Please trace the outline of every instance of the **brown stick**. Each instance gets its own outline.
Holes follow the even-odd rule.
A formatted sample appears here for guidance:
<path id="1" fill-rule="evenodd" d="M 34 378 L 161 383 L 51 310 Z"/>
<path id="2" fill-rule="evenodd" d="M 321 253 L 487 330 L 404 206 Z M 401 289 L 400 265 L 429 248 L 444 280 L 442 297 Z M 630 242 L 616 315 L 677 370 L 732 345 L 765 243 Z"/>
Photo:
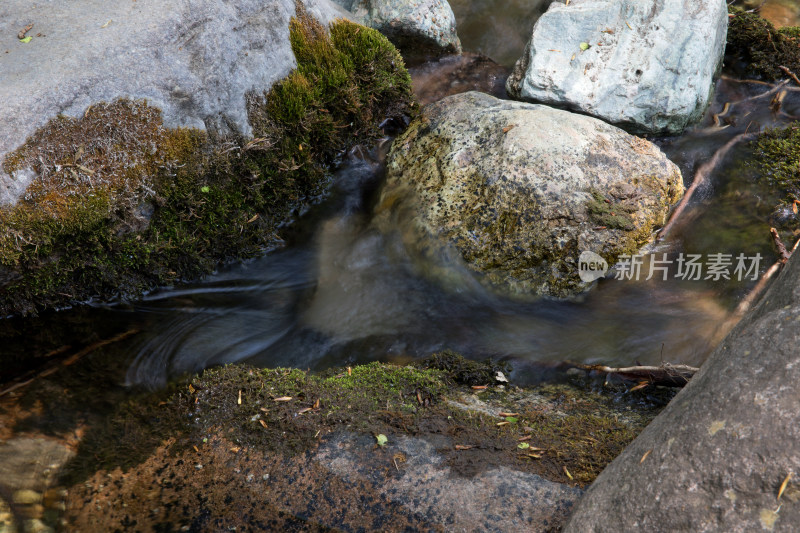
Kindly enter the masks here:
<path id="1" fill-rule="evenodd" d="M 773 238 L 773 240 L 778 250 L 780 257 L 779 263 L 785 264 L 789 258 L 790 254 L 787 250 L 779 235 L 777 230 L 774 228 L 770 228 L 770 232 Z"/>
<path id="2" fill-rule="evenodd" d="M 800 85 L 800 79 L 788 68 L 784 66 L 778 66 L 781 70 L 792 78 L 799 87 Z"/>
<path id="3" fill-rule="evenodd" d="M 733 138 L 720 148 L 718 149 L 710 160 L 700 166 L 695 174 L 693 182 L 676 208 L 673 212 L 668 222 L 659 232 L 655 241 L 661 241 L 665 237 L 675 224 L 679 217 L 686 208 L 690 200 L 700 185 L 704 183 L 713 170 L 717 167 L 730 150 L 738 143 L 755 137 L 757 133 L 742 133 Z"/>
<path id="4" fill-rule="evenodd" d="M 659 366 L 610 367 L 603 365 L 588 365 L 576 363 L 570 363 L 572 366 L 586 370 L 600 372 L 617 375 L 625 379 L 634 381 L 645 380 L 650 382 L 655 385 L 682 386 L 686 384 L 699 369 L 688 365 L 673 365 L 666 363 Z"/>
<path id="5" fill-rule="evenodd" d="M 96 350 L 105 346 L 119 341 L 138 333 L 140 330 L 134 328 L 108 339 L 97 342 L 80 350 L 66 359 L 60 362 L 60 364 L 49 365 L 44 369 L 38 372 L 28 379 L 22 381 L 18 381 L 2 390 L 0 390 L 0 397 L 25 386 L 37 379 L 52 374 L 62 367 L 72 365 L 81 358 Z M 66 351 L 62 348 L 47 355 L 50 356 Z"/>
<path id="6" fill-rule="evenodd" d="M 733 317 L 740 318 L 748 311 L 767 286 L 769 281 L 780 269 L 786 262 L 793 252 L 797 249 L 800 244 L 800 240 L 797 241 L 793 247 L 791 252 L 787 252 L 775 229 L 771 227 L 770 231 L 779 249 L 781 255 L 781 259 L 773 264 L 761 277 L 754 287 L 740 303 L 734 312 Z"/>

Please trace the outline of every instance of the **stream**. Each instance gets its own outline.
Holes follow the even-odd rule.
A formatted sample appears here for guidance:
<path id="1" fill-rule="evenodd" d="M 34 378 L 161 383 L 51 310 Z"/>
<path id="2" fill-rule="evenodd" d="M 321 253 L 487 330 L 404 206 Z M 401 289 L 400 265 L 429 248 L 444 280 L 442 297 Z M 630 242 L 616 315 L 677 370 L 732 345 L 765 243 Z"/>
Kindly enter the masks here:
<path id="1" fill-rule="evenodd" d="M 219 364 L 243 362 L 259 366 L 291 366 L 316 370 L 373 361 L 407 362 L 449 348 L 472 358 L 491 357 L 511 361 L 518 383 L 534 383 L 549 377 L 548 370 L 565 361 L 618 365 L 676 363 L 700 365 L 731 325 L 729 314 L 754 280 L 682 281 L 677 279 L 617 280 L 611 274 L 586 294 L 571 300 L 541 299 L 524 303 L 492 295 L 476 283 L 452 292 L 417 274 L 401 243 L 371 229 L 368 224 L 373 201 L 382 181 L 388 138 L 378 150 L 353 150 L 333 174 L 331 196 L 301 215 L 287 231 L 286 246 L 258 259 L 224 269 L 198 283 L 154 291 L 138 301 L 63 311 L 33 321 L 7 320 L 1 323 L 4 350 L 21 368 L 57 347 L 107 338 L 132 329 L 140 333 L 109 346 L 115 360 L 127 366 L 123 382 L 128 385 L 164 386 L 169 378 Z M 762 255 L 761 273 L 775 260 L 767 222 L 773 202 L 741 165 L 748 152 L 741 146 L 715 172 L 706 189 L 700 191 L 678 228 L 653 251 L 674 259 L 678 253 Z M 722 79 L 705 123 L 680 137 L 656 140 L 669 157 L 680 166 L 688 186 L 696 168 L 732 137 L 749 127 L 779 124 L 789 119 L 770 110 L 768 97 L 733 106 L 730 126 L 723 128 L 708 125 L 725 102 L 743 100 L 766 91 L 765 86 Z M 800 97 L 791 92 L 784 101 L 783 114 L 800 115 Z M 417 68 L 435 83 L 437 65 Z M 483 63 L 466 61 L 461 68 L 485 70 Z M 452 80 L 452 65 L 440 61 L 439 68 Z"/>

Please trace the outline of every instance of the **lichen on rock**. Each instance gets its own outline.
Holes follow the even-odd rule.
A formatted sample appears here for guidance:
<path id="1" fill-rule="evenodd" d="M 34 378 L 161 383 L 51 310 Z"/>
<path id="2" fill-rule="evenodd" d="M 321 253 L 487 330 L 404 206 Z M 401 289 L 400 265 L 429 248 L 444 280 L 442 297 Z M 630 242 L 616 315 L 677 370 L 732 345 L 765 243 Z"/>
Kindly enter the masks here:
<path id="1" fill-rule="evenodd" d="M 684 193 L 680 170 L 654 145 L 599 120 L 540 105 L 499 100 L 485 94 L 470 92 L 445 98 L 426 107 L 394 143 L 387 165 L 387 178 L 373 224 L 382 231 L 401 231 L 405 247 L 422 271 L 449 284 L 462 285 L 472 275 L 492 290 L 511 296 L 549 295 L 560 297 L 574 295 L 588 287 L 578 276 L 577 258 L 584 250 L 599 254 L 612 265 L 620 254 L 632 254 L 648 242 L 654 229 L 663 223 L 670 206 Z"/>

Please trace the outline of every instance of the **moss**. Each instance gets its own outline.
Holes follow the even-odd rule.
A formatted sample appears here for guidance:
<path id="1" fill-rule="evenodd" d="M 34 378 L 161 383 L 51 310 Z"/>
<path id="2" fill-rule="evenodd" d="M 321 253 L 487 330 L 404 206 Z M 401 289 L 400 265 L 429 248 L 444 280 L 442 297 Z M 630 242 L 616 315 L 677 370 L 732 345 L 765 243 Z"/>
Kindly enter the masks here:
<path id="1" fill-rule="evenodd" d="M 343 432 L 366 434 L 409 435 L 435 439 L 437 450 L 455 474 L 469 476 L 492 466 L 505 465 L 563 482 L 583 484 L 590 482 L 661 409 L 645 398 L 646 391 L 636 391 L 620 399 L 618 394 L 599 393 L 571 385 L 545 385 L 527 389 L 492 385 L 477 393 L 468 386 L 454 383 L 459 378 L 463 384 L 495 375 L 499 364 L 468 362 L 453 352 L 444 352 L 415 367 L 374 363 L 316 374 L 288 368 L 258 369 L 239 364 L 211 369 L 176 382 L 168 389 L 110 401 L 96 390 L 105 381 L 96 379 L 97 374 L 108 378 L 108 361 L 84 359 L 76 367 L 39 380 L 19 403 L 42 406 L 41 413 L 19 422 L 15 429 L 50 427 L 57 422 L 58 433 L 71 434 L 75 424 L 83 424 L 85 434 L 77 453 L 64 472 L 64 482 L 76 484 L 100 469 L 131 468 L 165 445 L 173 454 L 216 439 L 258 451 L 268 451 L 288 457 L 311 450 L 327 435 Z M 75 412 L 88 406 L 88 419 L 77 420 Z M 539 457 L 530 457 L 531 450 L 518 448 L 519 442 L 528 442 Z M 97 412 L 111 408 L 113 413 L 101 416 Z M 457 449 L 455 445 L 467 445 L 468 451 Z M 575 479 L 567 478 L 564 467 Z M 504 413 L 518 413 L 510 419 Z"/>
<path id="2" fill-rule="evenodd" d="M 730 15 L 728 26 L 726 55 L 733 60 L 728 63 L 740 63 L 744 75 L 759 77 L 768 80 L 776 80 L 787 76 L 779 67 L 784 66 L 794 72 L 800 71 L 800 42 L 798 38 L 800 27 L 790 27 L 777 29 L 768 21 L 753 12 L 747 12 L 737 7 L 729 6 Z"/>
<path id="3" fill-rule="evenodd" d="M 618 203 L 613 203 L 609 200 L 600 192 L 596 190 L 591 190 L 590 193 L 592 197 L 586 204 L 587 210 L 595 223 L 610 229 L 618 229 L 628 231 L 634 230 L 634 225 L 629 215 L 630 213 L 629 209 Z"/>
<path id="4" fill-rule="evenodd" d="M 474 386 L 492 384 L 496 383 L 497 372 L 510 373 L 511 369 L 507 363 L 494 361 L 490 359 L 483 361 L 476 361 L 470 360 L 455 352 L 446 350 L 432 355 L 418 363 L 423 368 L 439 370 L 445 372 L 450 380 L 458 384 Z"/>
<path id="5" fill-rule="evenodd" d="M 761 176 L 773 186 L 782 190 L 793 200 L 800 199 L 800 168 L 797 163 L 800 159 L 800 122 L 794 122 L 783 128 L 766 130 L 750 145 L 754 150 L 754 158 L 747 164 L 760 171 Z"/>
<path id="6" fill-rule="evenodd" d="M 82 118 L 56 117 L 2 161 L 6 173 L 32 167 L 38 174 L 23 199 L 14 206 L 0 209 L 0 314 L 33 314 L 43 309 L 70 305 L 93 298 L 135 297 L 150 287 L 196 278 L 215 270 L 221 263 L 257 255 L 279 242 L 277 229 L 299 205 L 311 203 L 327 190 L 327 169 L 340 151 L 353 144 L 374 141 L 381 134 L 376 124 L 385 117 L 399 117 L 414 110 L 410 79 L 397 50 L 376 31 L 340 19 L 332 24 L 329 32 L 299 6 L 290 24 L 290 39 L 298 64 L 292 73 L 265 93 L 247 95 L 247 111 L 255 138 L 211 138 L 197 130 L 164 128 L 159 111 L 143 101 L 122 100 L 93 105 Z"/>

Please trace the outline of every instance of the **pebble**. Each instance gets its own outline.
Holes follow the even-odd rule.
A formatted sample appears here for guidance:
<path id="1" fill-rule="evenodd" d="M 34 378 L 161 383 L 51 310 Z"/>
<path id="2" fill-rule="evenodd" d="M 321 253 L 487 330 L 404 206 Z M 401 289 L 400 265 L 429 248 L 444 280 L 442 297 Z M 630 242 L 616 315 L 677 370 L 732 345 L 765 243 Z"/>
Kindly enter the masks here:
<path id="1" fill-rule="evenodd" d="M 37 504 L 42 502 L 42 495 L 35 491 L 28 489 L 22 489 L 15 491 L 12 498 L 14 503 L 21 505 Z"/>

